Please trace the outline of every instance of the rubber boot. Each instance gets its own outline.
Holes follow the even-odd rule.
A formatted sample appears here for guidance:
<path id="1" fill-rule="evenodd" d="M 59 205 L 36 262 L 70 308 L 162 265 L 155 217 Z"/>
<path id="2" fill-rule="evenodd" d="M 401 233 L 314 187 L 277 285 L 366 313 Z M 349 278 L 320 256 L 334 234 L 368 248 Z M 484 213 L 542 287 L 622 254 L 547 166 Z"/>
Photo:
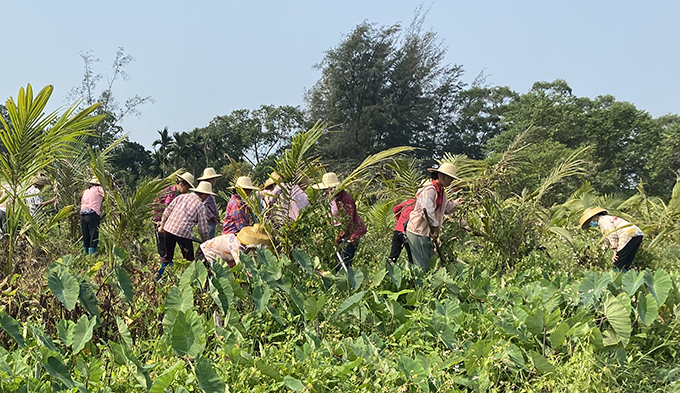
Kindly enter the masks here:
<path id="1" fill-rule="evenodd" d="M 83 247 L 84 254 L 86 254 L 87 256 L 88 252 L 88 247 Z"/>
<path id="2" fill-rule="evenodd" d="M 90 247 L 88 250 L 88 254 L 91 255 L 95 254 L 97 249 L 95 248 L 97 247 Z"/>
<path id="3" fill-rule="evenodd" d="M 161 277 L 165 270 L 167 266 L 172 265 L 173 262 L 171 261 L 167 263 L 163 262 L 160 268 L 157 273 L 156 279 L 157 281 L 160 280 Z"/>

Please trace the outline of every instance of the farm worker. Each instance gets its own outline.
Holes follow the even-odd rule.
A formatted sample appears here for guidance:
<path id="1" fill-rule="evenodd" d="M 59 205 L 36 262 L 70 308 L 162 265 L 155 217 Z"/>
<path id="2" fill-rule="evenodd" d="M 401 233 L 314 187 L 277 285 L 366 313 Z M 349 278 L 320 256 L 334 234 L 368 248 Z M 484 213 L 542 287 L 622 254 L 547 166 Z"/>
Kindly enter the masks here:
<path id="1" fill-rule="evenodd" d="M 177 176 L 177 183 L 162 190 L 154 201 L 155 208 L 152 220 L 154 224 L 158 255 L 162 258 L 165 254 L 165 247 L 164 232 L 158 231 L 162 218 L 163 214 L 167 206 L 179 195 L 189 193 L 189 189 L 194 187 L 194 177 L 189 171 Z"/>
<path id="2" fill-rule="evenodd" d="M 411 263 L 413 262 L 411 250 L 406 237 L 406 226 L 411 212 L 413 211 L 415 203 L 415 199 L 411 198 L 402 202 L 394 207 L 393 210 L 397 222 L 394 228 L 390 256 L 389 254 L 388 261 L 392 263 L 396 263 L 404 247 L 406 248 L 408 259 Z"/>
<path id="3" fill-rule="evenodd" d="M 336 272 L 344 264 L 345 268 L 350 269 L 360 239 L 367 231 L 365 224 L 357 212 L 355 201 L 347 191 L 343 190 L 337 192 L 333 192 L 340 183 L 336 174 L 331 171 L 323 175 L 321 182 L 311 186 L 315 189 L 323 190 L 326 196 L 331 198 L 331 213 L 334 218 L 334 225 L 340 229 L 339 233 L 335 241 L 340 251 L 336 255 L 340 263 L 336 268 Z"/>
<path id="4" fill-rule="evenodd" d="M 446 193 L 446 188 L 450 186 L 453 180 L 460 180 L 456 175 L 456 166 L 450 163 L 443 163 L 437 168 L 429 168 L 428 171 L 436 175 L 436 179 L 428 182 L 417 191 L 415 206 L 409 217 L 406 233 L 410 246 L 414 264 L 426 271 L 428 262 L 434 254 L 430 238 L 434 239 L 438 238 L 443 219 L 445 214 L 451 214 L 455 207 L 463 203 L 465 199 L 461 198 L 451 201 L 447 200 Z"/>
<path id="5" fill-rule="evenodd" d="M 81 226 L 83 237 L 83 250 L 85 254 L 95 254 L 97 249 L 100 219 L 102 204 L 104 197 L 104 191 L 97 177 L 93 177 L 88 184 L 88 188 L 84 190 L 81 198 L 80 215 Z"/>
<path id="6" fill-rule="evenodd" d="M 239 194 L 235 192 L 231 197 L 227 205 L 223 224 L 222 235 L 201 244 L 201 250 L 208 261 L 212 262 L 215 260 L 215 256 L 219 256 L 230 264 L 231 268 L 238 262 L 238 258 L 233 258 L 233 255 L 238 255 L 240 245 L 236 236 L 242 229 L 250 224 L 250 210 L 248 206 L 242 199 Z M 259 189 L 252 184 L 250 177 L 244 176 L 240 176 L 237 180 L 234 186 L 236 190 L 240 189 L 248 196 L 255 190 Z"/>
<path id="7" fill-rule="evenodd" d="M 32 184 L 25 192 L 26 199 L 26 203 L 29 209 L 30 214 L 34 216 L 41 207 L 51 203 L 57 202 L 55 197 L 47 201 L 43 201 L 42 191 L 45 186 L 49 184 L 49 179 L 43 175 L 39 175 L 34 178 Z"/>
<path id="8" fill-rule="evenodd" d="M 273 171 L 265 182 L 261 194 L 267 208 L 271 208 L 278 204 L 281 208 L 281 213 L 288 216 L 291 220 L 295 221 L 299 217 L 299 213 L 301 209 L 309 205 L 308 195 L 296 184 L 283 183 L 281 175 Z"/>
<path id="9" fill-rule="evenodd" d="M 629 269 L 639 248 L 643 238 L 643 232 L 636 226 L 621 218 L 615 216 L 609 215 L 607 211 L 600 207 L 593 207 L 585 210 L 579 221 L 581 228 L 585 229 L 589 227 L 598 227 L 606 238 L 605 242 L 605 246 L 609 246 L 614 250 L 613 261 L 615 271 L 621 270 L 625 272 Z"/>
<path id="10" fill-rule="evenodd" d="M 157 278 L 160 278 L 166 266 L 172 264 L 175 247 L 178 243 L 183 256 L 189 262 L 194 260 L 193 236 L 192 235 L 194 226 L 198 225 L 198 231 L 202 242 L 207 241 L 208 229 L 207 213 L 203 202 L 207 199 L 209 195 L 213 195 L 211 183 L 205 181 L 201 181 L 197 188 L 191 188 L 192 193 L 188 193 L 177 196 L 168 206 L 165 210 L 158 230 L 165 233 L 165 255 L 161 258 L 162 264 L 158 272 Z"/>
<path id="11" fill-rule="evenodd" d="M 247 253 L 259 247 L 273 247 L 271 239 L 262 225 L 257 223 L 252 226 L 245 226 L 236 234 L 222 235 L 207 241 L 200 246 L 206 260 L 212 265 L 216 259 L 218 257 L 226 261 L 231 268 L 240 262 L 239 256 L 241 252 Z"/>
<path id="12" fill-rule="evenodd" d="M 216 226 L 220 221 L 219 211 L 214 196 L 211 195 L 203 202 L 206 208 L 209 228 L 208 231 L 208 239 L 211 239 L 215 237 Z M 214 191 L 214 189 L 217 179 L 223 175 L 221 175 L 216 173 L 213 167 L 208 167 L 204 169 L 202 176 L 197 179 L 200 181 L 209 181 Z"/>

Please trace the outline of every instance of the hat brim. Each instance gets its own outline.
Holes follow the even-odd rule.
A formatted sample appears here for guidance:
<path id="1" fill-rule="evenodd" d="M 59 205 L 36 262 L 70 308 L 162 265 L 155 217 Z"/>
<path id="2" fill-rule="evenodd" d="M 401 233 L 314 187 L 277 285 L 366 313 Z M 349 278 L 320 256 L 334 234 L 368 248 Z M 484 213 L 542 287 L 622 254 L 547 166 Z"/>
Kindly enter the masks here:
<path id="1" fill-rule="evenodd" d="M 322 190 L 331 188 L 336 187 L 342 183 L 339 182 L 335 183 L 325 183 L 321 182 L 311 186 L 313 187 L 311 188 Z"/>
<path id="2" fill-rule="evenodd" d="M 256 191 L 261 189 L 260 188 L 253 186 L 247 186 L 235 185 L 230 188 L 241 188 L 245 190 L 252 190 Z"/>
<path id="3" fill-rule="evenodd" d="M 581 229 L 585 229 L 588 227 L 589 223 L 594 217 L 602 214 L 606 215 L 610 213 L 605 209 L 601 209 L 593 212 L 585 219 L 581 225 Z"/>
<path id="4" fill-rule="evenodd" d="M 428 168 L 427 170 L 430 172 L 436 172 L 444 174 L 456 180 L 462 180 L 462 179 L 456 176 L 446 172 L 442 171 L 437 168 Z"/>
<path id="5" fill-rule="evenodd" d="M 243 245 L 256 245 L 263 244 L 271 247 L 272 245 L 271 239 L 267 236 L 261 235 L 254 233 L 249 233 L 252 231 L 244 231 L 243 229 L 237 234 L 237 238 Z"/>
<path id="6" fill-rule="evenodd" d="M 222 175 L 218 174 L 214 174 L 216 175 L 201 177 L 200 176 L 197 180 L 201 181 L 206 180 L 212 179 L 215 178 L 222 177 Z"/>
<path id="7" fill-rule="evenodd" d="M 183 181 L 190 185 L 191 188 L 193 188 L 195 187 L 193 183 L 182 177 L 183 176 L 178 175 L 177 178 L 178 180 Z"/>
<path id="8" fill-rule="evenodd" d="M 199 193 L 209 195 L 217 196 L 218 195 L 212 192 L 203 191 L 199 189 L 195 188 L 191 188 L 188 190 L 195 192 L 195 193 Z"/>

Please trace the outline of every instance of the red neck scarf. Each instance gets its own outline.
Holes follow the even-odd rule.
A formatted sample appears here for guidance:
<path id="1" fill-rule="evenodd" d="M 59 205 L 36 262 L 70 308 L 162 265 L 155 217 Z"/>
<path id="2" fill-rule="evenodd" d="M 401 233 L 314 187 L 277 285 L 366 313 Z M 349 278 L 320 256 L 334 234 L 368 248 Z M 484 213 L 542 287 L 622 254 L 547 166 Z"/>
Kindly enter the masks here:
<path id="1" fill-rule="evenodd" d="M 440 207 L 444 201 L 445 195 L 446 195 L 444 187 L 438 184 L 437 180 L 433 180 L 432 182 L 435 189 L 437 193 L 436 204 L 435 203 L 436 209 Z"/>

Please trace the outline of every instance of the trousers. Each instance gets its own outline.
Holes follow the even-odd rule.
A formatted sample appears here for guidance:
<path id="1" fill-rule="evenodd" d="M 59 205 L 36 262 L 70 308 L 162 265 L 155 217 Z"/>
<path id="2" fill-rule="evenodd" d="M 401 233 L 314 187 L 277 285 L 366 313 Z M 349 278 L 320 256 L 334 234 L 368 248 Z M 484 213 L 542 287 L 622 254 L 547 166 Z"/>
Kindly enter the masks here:
<path id="1" fill-rule="evenodd" d="M 98 229 L 100 222 L 100 216 L 94 212 L 90 214 L 81 214 L 81 227 L 83 235 L 83 248 L 96 248 L 98 241 Z"/>

